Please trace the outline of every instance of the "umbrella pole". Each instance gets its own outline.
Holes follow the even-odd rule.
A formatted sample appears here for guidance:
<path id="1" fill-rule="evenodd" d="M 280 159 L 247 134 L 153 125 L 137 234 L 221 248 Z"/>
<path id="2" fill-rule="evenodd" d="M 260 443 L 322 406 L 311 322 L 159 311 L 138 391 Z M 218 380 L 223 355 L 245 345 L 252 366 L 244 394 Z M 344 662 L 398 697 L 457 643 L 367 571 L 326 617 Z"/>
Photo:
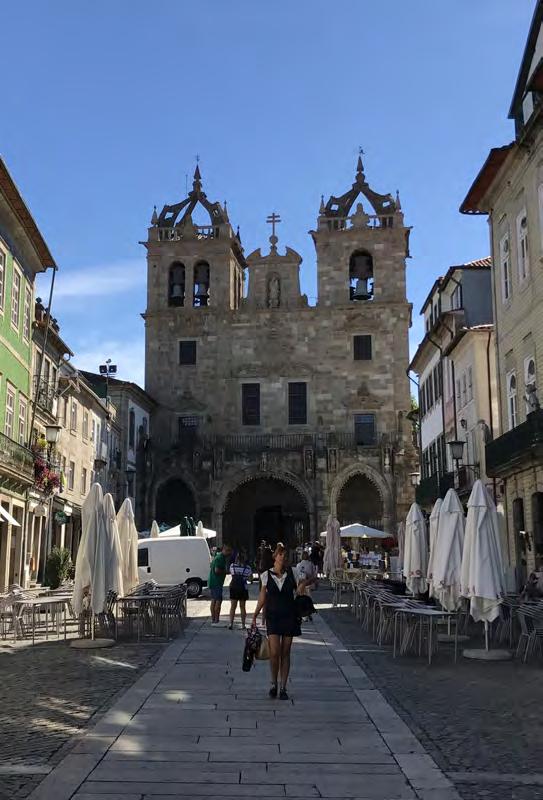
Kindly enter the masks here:
<path id="1" fill-rule="evenodd" d="M 489 649 L 489 634 L 488 621 L 485 620 L 484 624 L 485 630 L 485 649 L 488 653 Z"/>

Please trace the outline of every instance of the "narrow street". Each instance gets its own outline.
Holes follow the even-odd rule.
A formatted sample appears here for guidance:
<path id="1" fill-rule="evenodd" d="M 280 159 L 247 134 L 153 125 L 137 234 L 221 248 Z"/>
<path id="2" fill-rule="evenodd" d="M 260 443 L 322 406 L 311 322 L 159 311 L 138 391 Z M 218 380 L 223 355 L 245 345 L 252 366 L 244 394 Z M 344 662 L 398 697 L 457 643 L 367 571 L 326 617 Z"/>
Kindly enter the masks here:
<path id="1" fill-rule="evenodd" d="M 217 798 L 234 797 L 360 798 L 366 800 L 457 800 L 458 796 L 447 779 L 341 643 L 319 614 L 304 627 L 304 636 L 294 644 L 290 701 L 269 700 L 266 693 L 269 685 L 268 663 L 258 663 L 250 673 L 242 672 L 243 631 L 211 627 L 206 616 L 207 603 L 191 603 L 194 618 L 184 637 L 172 643 L 155 664 L 139 679 L 31 795 L 32 800 L 138 800 L 195 797 Z"/>

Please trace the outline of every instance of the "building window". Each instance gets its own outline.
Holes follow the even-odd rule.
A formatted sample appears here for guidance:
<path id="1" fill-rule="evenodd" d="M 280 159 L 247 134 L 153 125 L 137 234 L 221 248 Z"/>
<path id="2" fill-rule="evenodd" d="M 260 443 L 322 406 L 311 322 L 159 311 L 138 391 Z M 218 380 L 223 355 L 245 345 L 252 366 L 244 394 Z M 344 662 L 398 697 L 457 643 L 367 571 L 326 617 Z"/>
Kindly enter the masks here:
<path id="1" fill-rule="evenodd" d="M 376 431 L 375 414 L 356 414 L 354 418 L 355 436 L 355 444 L 358 446 L 374 446 L 376 443 Z"/>
<path id="2" fill-rule="evenodd" d="M 195 415 L 186 415 L 178 417 L 178 434 L 179 438 L 186 441 L 187 439 L 194 438 L 197 432 L 200 422 L 200 417 Z"/>
<path id="3" fill-rule="evenodd" d="M 294 382 L 288 384 L 288 403 L 289 425 L 294 425 L 298 424 L 303 425 L 307 424 L 307 384 L 304 382 Z"/>
<path id="4" fill-rule="evenodd" d="M 463 308 L 463 303 L 462 286 L 458 284 L 453 291 L 451 295 L 451 310 L 458 310 Z"/>
<path id="5" fill-rule="evenodd" d="M 209 303 L 210 277 L 210 268 L 208 262 L 202 261 L 195 265 L 194 270 L 193 301 L 193 307 L 207 307 Z"/>
<path id="6" fill-rule="evenodd" d="M 129 414 L 129 448 L 133 448 L 135 444 L 135 414 L 134 409 L 130 409 Z"/>
<path id="7" fill-rule="evenodd" d="M 88 439 L 89 431 L 89 418 L 88 411 L 85 410 L 83 414 L 83 419 L 82 434 L 84 439 Z"/>
<path id="8" fill-rule="evenodd" d="M 366 251 L 357 251 L 351 255 L 349 262 L 349 296 L 351 301 L 365 301 L 373 299 L 374 291 L 374 276 L 373 259 L 370 253 Z"/>
<path id="9" fill-rule="evenodd" d="M 31 290 L 26 286 L 25 293 L 24 305 L 23 322 L 23 337 L 28 341 L 30 340 L 31 324 Z"/>
<path id="10" fill-rule="evenodd" d="M 81 495 L 86 495 L 87 491 L 87 470 L 86 468 L 82 468 L 81 479 Z"/>
<path id="11" fill-rule="evenodd" d="M 192 365 L 196 364 L 196 340 L 185 340 L 179 342 L 179 365 Z"/>
<path id="12" fill-rule="evenodd" d="M 72 401 L 71 408 L 71 412 L 70 427 L 71 431 L 77 431 L 77 403 L 74 401 Z"/>
<path id="13" fill-rule="evenodd" d="M 473 369 L 470 365 L 467 370 L 467 398 L 470 402 L 473 398 Z"/>
<path id="14" fill-rule="evenodd" d="M 16 395 L 15 388 L 8 384 L 6 386 L 6 403 L 4 427 L 4 432 L 7 437 L 13 438 L 15 407 L 15 399 Z"/>
<path id="15" fill-rule="evenodd" d="M 91 424 L 91 428 L 90 441 L 94 443 L 96 440 L 96 420 L 92 417 Z"/>
<path id="16" fill-rule="evenodd" d="M 68 488 L 73 491 L 74 487 L 75 477 L 75 464 L 74 460 L 69 462 L 68 477 Z"/>
<path id="17" fill-rule="evenodd" d="M 507 379 L 508 410 L 509 429 L 516 427 L 518 419 L 517 402 L 517 385 L 516 376 L 514 372 L 508 374 Z"/>
<path id="18" fill-rule="evenodd" d="M 356 335 L 353 337 L 354 355 L 354 360 L 372 360 L 372 339 L 371 335 Z"/>
<path id="19" fill-rule="evenodd" d="M 502 298 L 503 302 L 507 302 L 511 295 L 512 286 L 511 286 L 510 263 L 510 251 L 509 236 L 506 235 L 501 239 L 499 248 L 500 252 L 501 283 L 502 285 Z"/>
<path id="20" fill-rule="evenodd" d="M 465 371 L 462 375 L 461 379 L 462 385 L 462 407 L 466 405 L 467 401 L 467 379 Z"/>
<path id="21" fill-rule="evenodd" d="M 531 397 L 535 393 L 536 387 L 536 370 L 535 359 L 532 355 L 524 359 L 524 377 L 526 393 L 526 413 L 528 414 L 533 410 Z"/>
<path id="22" fill-rule="evenodd" d="M 519 281 L 522 283 L 527 279 L 529 271 L 528 233 L 528 229 L 526 209 L 523 209 L 517 218 L 517 247 L 518 269 Z"/>
<path id="23" fill-rule="evenodd" d="M 4 308 L 5 288 L 6 259 L 5 253 L 0 248 L 0 312 L 3 312 Z"/>
<path id="24" fill-rule="evenodd" d="M 242 425 L 260 425 L 260 384 L 255 383 L 249 384 L 242 384 Z"/>
<path id="25" fill-rule="evenodd" d="M 19 394 L 19 398 L 18 431 L 18 438 L 19 444 L 24 446 L 26 441 L 26 427 L 27 407 L 27 403 L 25 399 Z"/>
<path id="26" fill-rule="evenodd" d="M 21 275 L 14 267 L 13 272 L 12 288 L 11 299 L 11 323 L 14 328 L 19 329 L 20 307 Z"/>

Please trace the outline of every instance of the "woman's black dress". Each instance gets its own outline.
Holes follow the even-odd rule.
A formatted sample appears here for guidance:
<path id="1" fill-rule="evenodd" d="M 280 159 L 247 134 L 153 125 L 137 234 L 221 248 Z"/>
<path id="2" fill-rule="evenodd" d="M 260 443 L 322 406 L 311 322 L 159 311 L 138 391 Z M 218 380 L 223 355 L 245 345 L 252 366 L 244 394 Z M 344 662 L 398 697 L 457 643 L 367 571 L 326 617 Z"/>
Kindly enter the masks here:
<path id="1" fill-rule="evenodd" d="M 272 570 L 268 570 L 268 576 L 266 588 L 266 603 L 265 607 L 267 634 L 292 637 L 301 635 L 301 625 L 296 613 L 295 594 L 297 586 L 292 569 L 288 569 L 287 574 L 280 590 L 272 576 Z"/>

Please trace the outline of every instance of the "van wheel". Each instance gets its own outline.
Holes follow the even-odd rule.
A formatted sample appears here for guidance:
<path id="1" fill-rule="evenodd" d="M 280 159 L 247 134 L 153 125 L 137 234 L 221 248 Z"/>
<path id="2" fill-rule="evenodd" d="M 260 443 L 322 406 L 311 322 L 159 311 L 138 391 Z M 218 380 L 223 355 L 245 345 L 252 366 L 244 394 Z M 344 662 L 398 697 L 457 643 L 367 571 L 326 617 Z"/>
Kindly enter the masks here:
<path id="1" fill-rule="evenodd" d="M 186 582 L 187 589 L 187 593 L 188 597 L 193 598 L 199 597 L 202 591 L 202 587 L 201 582 L 197 579 L 191 579 Z"/>

